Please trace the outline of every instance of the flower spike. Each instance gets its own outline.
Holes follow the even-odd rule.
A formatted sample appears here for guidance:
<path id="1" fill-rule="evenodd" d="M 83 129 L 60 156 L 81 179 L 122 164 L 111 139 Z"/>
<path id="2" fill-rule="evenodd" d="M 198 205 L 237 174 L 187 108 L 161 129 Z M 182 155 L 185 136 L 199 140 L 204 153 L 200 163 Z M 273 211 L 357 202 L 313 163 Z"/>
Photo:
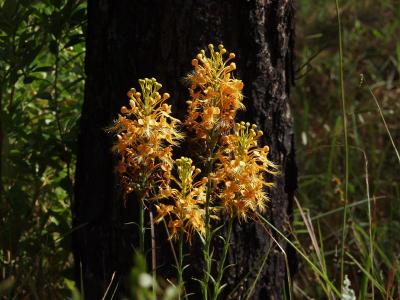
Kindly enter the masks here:
<path id="1" fill-rule="evenodd" d="M 242 122 L 236 125 L 235 132 L 223 138 L 223 144 L 217 154 L 218 161 L 216 170 L 213 175 L 213 179 L 220 187 L 218 193 L 222 206 L 228 213 L 231 217 L 235 215 L 242 219 L 246 220 L 250 212 L 264 211 L 268 197 L 265 188 L 272 186 L 273 182 L 268 182 L 264 177 L 264 173 L 277 174 L 277 167 L 268 158 L 269 150 L 268 146 L 262 147 L 257 147 L 257 140 L 263 135 L 262 131 L 258 130 L 256 125 Z"/>
<path id="2" fill-rule="evenodd" d="M 172 146 L 176 146 L 183 137 L 183 136 L 178 130 L 179 121 L 170 115 L 171 111 L 170 105 L 166 104 L 166 100 L 171 96 L 167 93 L 162 94 L 158 93 L 162 86 L 155 78 L 138 80 L 142 91 L 140 93 L 133 88 L 128 92 L 129 102 L 129 107 L 123 106 L 120 114 L 112 129 L 115 133 L 118 139 L 112 150 L 119 155 L 119 161 L 117 170 L 121 178 L 124 194 L 135 191 L 143 196 L 152 197 L 149 193 L 151 187 L 157 182 L 165 180 L 169 180 L 169 176 L 173 165 L 172 152 Z"/>
<path id="3" fill-rule="evenodd" d="M 189 89 L 191 99 L 187 101 L 188 105 L 188 115 L 185 123 L 189 129 L 194 131 L 196 135 L 199 139 L 205 139 L 210 132 L 217 130 L 221 132 L 228 132 L 233 126 L 236 113 L 238 109 L 244 109 L 242 92 L 243 84 L 241 80 L 234 79 L 232 73 L 236 68 L 236 64 L 230 61 L 236 57 L 234 53 L 228 54 L 223 45 L 219 45 L 217 51 L 211 43 L 208 47 L 209 56 L 207 56 L 205 51 L 201 50 L 199 54 L 192 61 L 192 65 L 195 70 L 186 77 L 190 84 Z"/>

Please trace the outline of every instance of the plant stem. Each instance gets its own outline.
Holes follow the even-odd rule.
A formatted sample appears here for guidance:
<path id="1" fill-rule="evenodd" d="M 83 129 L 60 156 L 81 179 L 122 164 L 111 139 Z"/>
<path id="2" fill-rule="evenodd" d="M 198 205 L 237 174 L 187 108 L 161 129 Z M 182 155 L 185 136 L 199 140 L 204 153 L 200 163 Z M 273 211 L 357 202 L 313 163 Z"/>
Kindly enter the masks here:
<path id="1" fill-rule="evenodd" d="M 206 300 L 208 299 L 208 284 L 211 272 L 211 268 L 212 260 L 210 253 L 211 240 L 212 236 L 211 237 L 210 218 L 210 212 L 211 192 L 212 188 L 211 179 L 210 175 L 213 167 L 214 157 L 214 152 L 216 144 L 215 137 L 214 139 L 214 134 L 211 134 L 210 140 L 211 140 L 210 154 L 209 159 L 207 163 L 207 175 L 208 179 L 206 191 L 206 203 L 205 210 L 206 214 L 205 219 L 205 231 L 206 229 L 205 238 L 205 243 L 203 251 L 205 267 L 204 272 L 204 277 L 202 283 L 202 289 L 203 299 Z"/>
<path id="2" fill-rule="evenodd" d="M 151 230 L 151 241 L 152 261 L 152 273 L 153 281 L 152 290 L 154 299 L 157 299 L 156 292 L 156 282 L 157 284 L 156 275 L 157 262 L 156 259 L 156 248 L 155 229 L 154 222 L 153 213 L 151 209 L 149 209 L 149 213 Z"/>
<path id="3" fill-rule="evenodd" d="M 348 200 L 348 194 L 349 172 L 349 154 L 348 143 L 347 120 L 346 103 L 345 96 L 344 79 L 343 56 L 343 49 L 342 30 L 340 12 L 339 4 L 339 0 L 335 0 L 336 4 L 337 17 L 338 25 L 339 53 L 340 73 L 340 89 L 342 104 L 343 120 L 344 132 L 345 154 L 345 186 L 344 205 L 343 222 L 342 227 L 341 254 L 341 261 L 340 274 L 341 286 L 343 289 L 344 271 L 344 256 L 345 242 L 347 234 L 347 228 Z"/>
<path id="4" fill-rule="evenodd" d="M 176 254 L 173 243 L 172 242 L 171 237 L 169 233 L 167 224 L 166 223 L 165 219 L 163 219 L 163 221 L 164 227 L 168 236 L 168 240 L 171 247 L 171 252 L 172 252 L 176 267 L 179 269 L 179 260 Z M 184 285 L 183 284 L 182 290 L 185 296 L 185 299 L 189 298 L 187 296 L 186 290 Z M 183 271 L 182 273 L 182 278 L 183 276 Z M 182 242 L 183 244 L 183 239 Z M 179 296 L 180 298 L 180 295 Z"/>
<path id="5" fill-rule="evenodd" d="M 204 276 L 202 286 L 203 299 L 206 300 L 208 299 L 208 283 L 211 270 L 210 243 L 211 245 L 211 235 L 209 223 L 209 203 L 211 192 L 211 187 L 210 180 L 207 184 L 206 203 L 206 230 L 205 243 L 203 251 L 204 257 L 204 265 L 205 263 Z"/>
<path id="6" fill-rule="evenodd" d="M 378 100 L 372 90 L 367 81 L 365 77 L 363 77 L 363 81 L 364 80 L 369 91 L 369 92 L 374 100 L 375 104 L 376 104 L 383 123 L 389 138 L 392 145 L 396 154 L 397 158 L 400 164 L 400 154 L 398 148 L 397 148 L 391 133 L 388 126 L 382 110 Z"/>
<path id="7" fill-rule="evenodd" d="M 213 300 L 217 300 L 221 290 L 220 288 L 221 284 L 221 281 L 224 273 L 225 267 L 225 263 L 230 244 L 231 235 L 232 235 L 233 222 L 233 218 L 229 216 L 227 235 L 224 241 L 224 246 L 222 255 L 221 259 L 219 263 L 218 276 L 216 281 L 214 285 L 214 289 Z"/>
<path id="8" fill-rule="evenodd" d="M 144 256 L 145 256 L 144 245 L 145 236 L 144 219 L 144 202 L 143 198 L 138 202 L 140 203 L 139 212 L 139 245 L 140 253 Z"/>
<path id="9" fill-rule="evenodd" d="M 367 156 L 365 152 L 363 152 L 364 156 L 365 164 L 365 176 L 366 190 L 368 202 L 368 213 L 369 235 L 369 262 L 367 271 L 369 272 L 370 271 L 372 275 L 374 272 L 374 238 L 372 232 L 373 226 L 372 221 L 372 217 L 371 200 L 370 193 L 369 180 L 368 163 Z M 371 280 L 371 287 L 372 291 L 371 295 L 373 300 L 375 299 L 374 284 Z M 364 294 L 367 294 L 368 283 L 365 287 L 366 289 Z M 368 278 L 367 275 L 366 278 Z"/>
<path id="10" fill-rule="evenodd" d="M 168 240 L 171 248 L 171 252 L 172 252 L 176 267 L 177 265 L 178 267 L 179 262 L 178 264 L 178 259 L 172 242 L 171 237 L 168 230 L 168 226 L 164 218 L 163 221 L 164 227 L 168 236 Z"/>
<path id="11" fill-rule="evenodd" d="M 184 233 L 183 228 L 180 228 L 179 238 L 178 245 L 178 263 L 177 267 L 178 275 L 178 284 L 180 291 L 182 291 L 184 286 L 183 275 L 183 245 Z M 181 293 L 179 293 L 179 299 L 181 299 Z"/>

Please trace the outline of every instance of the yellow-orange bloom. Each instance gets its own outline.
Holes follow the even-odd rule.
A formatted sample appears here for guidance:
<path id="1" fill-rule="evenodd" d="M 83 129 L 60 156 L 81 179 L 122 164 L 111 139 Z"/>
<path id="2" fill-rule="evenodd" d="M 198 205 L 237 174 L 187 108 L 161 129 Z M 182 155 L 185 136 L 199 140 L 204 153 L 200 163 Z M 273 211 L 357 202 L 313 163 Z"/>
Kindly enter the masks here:
<path id="1" fill-rule="evenodd" d="M 190 158 L 182 157 L 176 160 L 177 170 L 177 177 L 171 176 L 171 183 L 177 187 L 171 188 L 170 184 L 162 187 L 159 198 L 170 198 L 174 203 L 156 205 L 157 209 L 157 215 L 156 222 L 159 222 L 168 216 L 169 218 L 168 226 L 170 230 L 170 238 L 176 238 L 181 229 L 187 236 L 189 240 L 194 230 L 201 235 L 205 235 L 205 212 L 204 205 L 206 197 L 206 190 L 207 177 L 197 181 L 195 179 L 201 171 L 193 166 L 193 162 Z"/>
<path id="2" fill-rule="evenodd" d="M 118 139 L 113 148 L 119 157 L 117 171 L 120 175 L 123 188 L 125 194 L 135 191 L 144 196 L 149 197 L 150 188 L 160 181 L 168 180 L 173 163 L 172 154 L 172 146 L 177 145 L 179 140 L 183 138 L 182 134 L 178 132 L 177 127 L 180 121 L 171 116 L 171 107 L 164 102 L 170 97 L 168 93 L 160 94 L 159 91 L 162 85 L 153 78 L 147 79 L 138 80 L 142 91 L 138 92 L 133 88 L 127 93 L 130 98 L 129 107 L 122 106 L 121 112 L 112 129 L 115 132 Z"/>
<path id="3" fill-rule="evenodd" d="M 234 120 L 237 110 L 245 108 L 242 102 L 243 97 L 242 93 L 243 85 L 242 81 L 233 78 L 232 73 L 236 68 L 235 63 L 230 61 L 236 57 L 234 53 L 227 54 L 227 52 L 223 45 L 219 45 L 217 52 L 213 45 L 209 44 L 209 57 L 203 49 L 192 61 L 194 71 L 187 76 L 190 85 L 189 90 L 191 99 L 187 101 L 188 105 L 188 115 L 185 123 L 189 129 L 194 131 L 197 137 L 204 140 L 212 132 L 217 131 L 227 133 L 234 125 Z"/>
<path id="4" fill-rule="evenodd" d="M 218 197 L 220 198 L 222 207 L 227 211 L 230 216 L 236 215 L 241 219 L 246 219 L 250 212 L 260 211 L 264 211 L 268 197 L 265 188 L 274 185 L 264 178 L 265 173 L 276 174 L 277 168 L 268 158 L 269 148 L 266 146 L 261 148 L 257 146 L 257 140 L 262 135 L 262 131 L 257 131 L 257 126 L 242 122 L 236 125 L 235 132 L 222 138 L 222 144 L 217 153 L 217 166 L 215 172 L 211 175 L 218 189 Z"/>

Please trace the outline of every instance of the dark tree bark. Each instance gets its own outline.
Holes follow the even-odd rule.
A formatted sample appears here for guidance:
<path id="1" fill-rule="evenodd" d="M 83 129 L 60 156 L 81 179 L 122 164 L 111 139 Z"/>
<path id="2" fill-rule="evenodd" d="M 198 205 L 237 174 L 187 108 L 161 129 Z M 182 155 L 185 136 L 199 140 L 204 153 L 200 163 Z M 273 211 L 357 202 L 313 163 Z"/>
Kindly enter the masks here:
<path id="1" fill-rule="evenodd" d="M 179 118 L 183 116 L 188 95 L 181 79 L 191 68 L 190 62 L 197 52 L 211 42 L 217 45 L 222 42 L 227 49 L 237 54 L 238 77 L 243 79 L 246 110 L 240 117 L 244 120 L 257 123 L 265 134 L 264 142 L 271 147 L 271 159 L 281 166 L 281 175 L 274 178 L 276 186 L 271 193 L 271 199 L 266 217 L 283 232 L 288 232 L 293 194 L 296 187 L 296 170 L 293 145 L 292 118 L 289 106 L 289 91 L 293 81 L 293 49 L 294 39 L 293 0 L 243 0 L 239 1 L 203 0 L 167 1 L 89 0 L 86 65 L 87 76 L 79 142 L 75 192 L 74 217 L 74 253 L 78 278 L 82 273 L 86 299 L 101 299 L 114 271 L 117 280 L 121 280 L 131 266 L 132 247 L 138 244 L 134 226 L 123 224 L 138 217 L 137 203 L 131 200 L 124 209 L 118 190 L 117 180 L 113 171 L 114 159 L 110 151 L 112 139 L 105 130 L 117 116 L 119 108 L 127 103 L 126 93 L 130 87 L 137 86 L 137 78 L 156 77 L 163 85 L 163 90 L 172 94 L 172 103 Z M 286 270 L 283 256 L 263 226 L 252 223 L 243 224 L 234 228 L 233 249 L 230 253 L 229 262 L 234 264 L 225 278 L 229 284 L 224 297 L 228 299 L 243 299 L 256 276 L 262 261 L 269 250 L 268 260 L 255 287 L 251 299 L 281 299 L 286 280 Z M 164 248 L 159 251 L 159 260 L 167 260 L 169 255 Z M 196 265 L 195 258 L 188 257 L 188 262 Z M 274 235 L 284 248 L 286 244 Z M 294 265 L 294 258 L 289 258 Z"/>

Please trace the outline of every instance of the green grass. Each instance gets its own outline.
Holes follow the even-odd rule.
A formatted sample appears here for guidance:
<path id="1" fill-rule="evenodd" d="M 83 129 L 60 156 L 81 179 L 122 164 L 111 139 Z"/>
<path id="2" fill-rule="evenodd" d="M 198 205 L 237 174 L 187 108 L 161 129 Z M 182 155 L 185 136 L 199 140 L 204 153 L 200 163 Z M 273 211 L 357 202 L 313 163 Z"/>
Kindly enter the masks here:
<path id="1" fill-rule="evenodd" d="M 399 197 L 399 123 L 396 117 L 400 114 L 399 41 L 392 37 L 400 35 L 400 8 L 396 1 L 312 1 L 304 0 L 297 4 L 297 34 L 298 80 L 292 99 L 295 113 L 297 148 L 297 160 L 300 172 L 298 197 L 299 205 L 295 213 L 294 231 L 296 248 L 308 259 L 301 260 L 299 274 L 295 275 L 294 290 L 296 299 L 338 299 L 328 287 L 332 286 L 341 291 L 346 273 L 358 299 L 397 299 L 399 274 L 397 267 L 400 239 L 396 233 L 400 226 Z M 324 274 L 316 272 L 315 267 Z"/>

